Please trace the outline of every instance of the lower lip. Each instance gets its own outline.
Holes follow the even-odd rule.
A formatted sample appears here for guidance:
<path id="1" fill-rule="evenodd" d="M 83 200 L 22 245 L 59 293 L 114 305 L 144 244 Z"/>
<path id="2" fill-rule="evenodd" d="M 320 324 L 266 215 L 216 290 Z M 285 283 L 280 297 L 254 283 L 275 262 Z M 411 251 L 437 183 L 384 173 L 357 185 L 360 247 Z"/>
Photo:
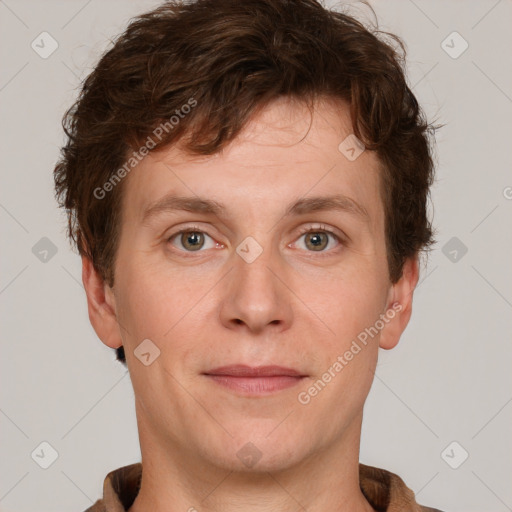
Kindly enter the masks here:
<path id="1" fill-rule="evenodd" d="M 264 395 L 273 393 L 297 385 L 305 377 L 281 376 L 251 377 L 243 377 L 224 375 L 206 375 L 211 379 L 221 386 L 228 388 L 242 394 L 255 395 Z"/>

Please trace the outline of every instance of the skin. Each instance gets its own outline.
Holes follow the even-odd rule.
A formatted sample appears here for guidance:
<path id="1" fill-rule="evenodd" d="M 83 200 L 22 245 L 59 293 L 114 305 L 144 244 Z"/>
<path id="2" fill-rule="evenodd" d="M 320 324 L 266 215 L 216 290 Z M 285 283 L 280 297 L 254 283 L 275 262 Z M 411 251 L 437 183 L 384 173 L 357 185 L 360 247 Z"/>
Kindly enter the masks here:
<path id="1" fill-rule="evenodd" d="M 393 286 L 389 279 L 385 246 L 383 205 L 379 189 L 379 162 L 374 152 L 365 151 L 352 163 L 337 148 L 352 131 L 347 105 L 326 98 L 317 104 L 311 128 L 309 110 L 302 104 L 285 99 L 273 102 L 253 118 L 236 140 L 220 153 L 206 157 L 190 157 L 176 146 L 149 155 L 125 178 L 120 242 L 115 265 L 115 282 L 112 290 L 102 281 L 89 260 L 83 257 L 83 276 L 91 322 L 103 344 L 115 349 L 123 344 L 135 395 L 143 468 L 142 487 L 130 511 L 296 511 L 304 507 L 310 512 L 373 511 L 359 489 L 358 460 L 363 406 L 372 383 L 379 348 L 392 349 L 410 320 L 413 292 L 418 280 L 418 259 L 407 260 L 402 278 Z M 238 363 L 253 366 L 273 364 L 294 368 L 309 376 L 297 385 L 267 396 L 243 396 L 218 385 L 201 373 L 219 366 Z M 352 341 L 397 302 L 401 308 L 379 333 L 307 404 L 298 402 L 298 393 L 311 387 L 351 345 Z M 367 210 L 368 221 L 346 212 L 333 210 L 284 217 L 286 206 L 301 198 L 345 194 Z M 169 193 L 212 199 L 226 206 L 225 214 L 217 215 L 168 210 L 142 222 L 143 211 Z M 173 234 L 192 225 L 206 234 L 200 251 L 189 250 Z M 144 339 L 150 339 L 162 353 L 147 367 L 133 353 Z M 247 263 L 235 250 L 250 235 L 264 250 L 252 263 Z M 254 466 L 246 467 L 236 454 L 250 441 L 262 456 Z M 318 252 L 312 249 L 311 238 L 328 229 L 345 239 L 329 237 Z M 311 229 L 311 235 L 300 234 L 301 228 Z"/>

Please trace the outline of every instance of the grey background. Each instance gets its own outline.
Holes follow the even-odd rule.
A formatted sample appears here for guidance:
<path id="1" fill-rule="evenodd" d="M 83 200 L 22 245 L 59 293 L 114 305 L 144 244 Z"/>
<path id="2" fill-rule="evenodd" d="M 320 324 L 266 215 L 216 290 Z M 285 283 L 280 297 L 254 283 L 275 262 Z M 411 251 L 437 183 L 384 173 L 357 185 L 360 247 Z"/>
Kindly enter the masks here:
<path id="1" fill-rule="evenodd" d="M 360 461 L 397 472 L 416 493 L 418 502 L 450 511 L 512 511 L 512 403 L 511 367 L 512 301 L 512 215 L 511 135 L 512 73 L 510 64 L 512 1 L 378 1 L 371 2 L 379 15 L 380 28 L 398 34 L 407 42 L 409 82 L 429 116 L 448 124 L 438 133 L 438 175 L 433 191 L 434 217 L 439 243 L 422 269 L 421 282 L 416 292 L 412 320 L 396 350 L 381 353 L 375 381 L 366 406 Z M 0 0 L 0 90 L 2 177 L 0 217 L 3 254 L 0 278 L 1 336 L 1 365 L 0 426 L 2 434 L 0 477 L 0 511 L 34 511 L 83 510 L 101 496 L 103 479 L 108 471 L 140 460 L 132 390 L 126 369 L 114 360 L 114 353 L 97 339 L 88 321 L 79 257 L 71 251 L 65 238 L 65 217 L 54 204 L 51 173 L 63 140 L 60 119 L 75 97 L 78 81 L 86 76 L 109 41 L 123 29 L 130 18 L 160 2 L 107 0 L 53 1 Z M 42 31 L 48 31 L 60 46 L 51 56 L 43 60 L 30 46 Z M 455 30 L 469 43 L 469 48 L 455 60 L 440 45 Z M 59 454 L 49 469 L 42 469 L 30 456 L 46 440 Z M 58 252 L 42 261 L 47 236 Z M 463 448 L 470 456 L 457 470 L 446 464 L 459 462 Z M 454 440 L 458 445 L 444 457 L 440 455 Z M 367 10 L 359 6 L 351 12 L 368 17 Z M 461 41 L 447 39 L 456 51 Z M 462 256 L 461 243 L 468 249 Z"/>

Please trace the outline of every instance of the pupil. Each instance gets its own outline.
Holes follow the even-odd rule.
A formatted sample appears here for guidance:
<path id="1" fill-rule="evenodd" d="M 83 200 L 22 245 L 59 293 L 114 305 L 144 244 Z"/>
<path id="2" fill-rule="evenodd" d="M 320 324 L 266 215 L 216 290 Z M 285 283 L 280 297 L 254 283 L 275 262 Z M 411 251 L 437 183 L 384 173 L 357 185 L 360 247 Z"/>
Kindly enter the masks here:
<path id="1" fill-rule="evenodd" d="M 184 246 L 189 248 L 193 250 L 197 250 L 198 249 L 202 246 L 201 241 L 201 234 L 200 234 L 196 232 L 188 232 L 190 233 L 185 233 L 184 232 L 182 241 Z"/>
<path id="2" fill-rule="evenodd" d="M 324 234 L 317 233 L 310 236 L 309 240 L 311 244 L 312 243 L 314 249 L 322 248 L 322 243 L 325 242 L 326 235 Z"/>

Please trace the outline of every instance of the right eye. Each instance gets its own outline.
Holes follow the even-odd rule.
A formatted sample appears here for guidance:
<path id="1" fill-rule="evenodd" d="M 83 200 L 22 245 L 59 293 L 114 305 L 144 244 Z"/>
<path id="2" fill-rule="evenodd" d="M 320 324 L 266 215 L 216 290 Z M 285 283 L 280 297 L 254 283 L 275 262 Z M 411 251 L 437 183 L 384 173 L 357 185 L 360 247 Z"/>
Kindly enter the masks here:
<path id="1" fill-rule="evenodd" d="M 216 242 L 208 235 L 204 232 L 196 228 L 190 228 L 190 227 L 181 230 L 171 235 L 168 240 L 173 246 L 184 252 L 197 252 L 203 249 L 209 249 L 221 246 L 222 245 Z M 209 246 L 205 247 L 206 239 L 211 240 Z"/>

